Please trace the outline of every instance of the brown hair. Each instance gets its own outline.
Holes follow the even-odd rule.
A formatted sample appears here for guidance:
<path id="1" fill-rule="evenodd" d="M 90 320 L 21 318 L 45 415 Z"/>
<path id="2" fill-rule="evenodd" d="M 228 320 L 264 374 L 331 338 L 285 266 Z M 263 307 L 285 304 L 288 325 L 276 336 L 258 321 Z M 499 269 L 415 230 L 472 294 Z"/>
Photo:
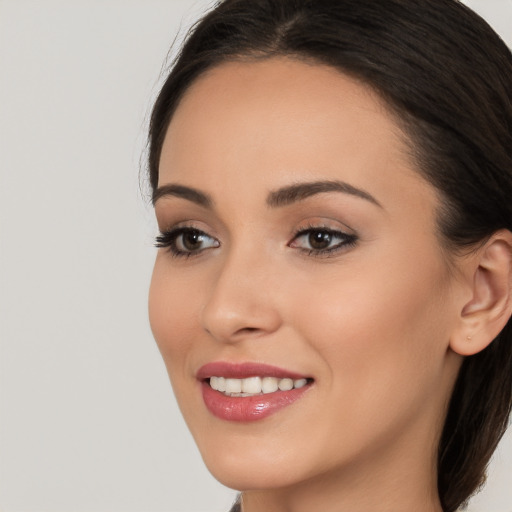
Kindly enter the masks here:
<path id="1" fill-rule="evenodd" d="M 157 188 L 160 153 L 168 125 L 181 97 L 196 78 L 215 65 L 229 60 L 288 56 L 311 59 L 357 77 L 374 88 L 398 116 L 410 138 L 419 170 L 439 191 L 443 202 L 438 224 L 442 241 L 453 249 L 471 247 L 501 228 L 512 229 L 512 53 L 487 23 L 457 0 L 286 0 L 224 0 L 193 27 L 157 99 L 151 117 L 149 137 L 149 178 L 153 190 Z M 481 353 L 465 358 L 452 395 L 438 451 L 438 488 L 444 512 L 453 512 L 471 496 L 483 482 L 487 464 L 506 428 L 512 405 L 512 325 L 510 320 L 499 336 Z"/>

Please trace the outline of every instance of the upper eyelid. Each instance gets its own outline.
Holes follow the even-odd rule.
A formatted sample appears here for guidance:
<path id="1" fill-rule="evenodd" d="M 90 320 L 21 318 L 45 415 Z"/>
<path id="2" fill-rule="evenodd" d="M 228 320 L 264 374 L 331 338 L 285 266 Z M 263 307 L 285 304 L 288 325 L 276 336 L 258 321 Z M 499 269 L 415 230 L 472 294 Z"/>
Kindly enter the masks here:
<path id="1" fill-rule="evenodd" d="M 297 227 L 293 228 L 288 235 L 287 246 L 298 236 L 312 231 L 327 231 L 350 237 L 360 237 L 357 231 L 345 223 L 333 218 L 319 218 L 299 222 Z M 218 233 L 216 229 L 200 220 L 182 220 L 175 222 L 170 222 L 163 220 L 158 222 L 160 235 L 170 235 L 180 230 L 190 230 L 197 231 L 220 242 L 220 238 L 225 238 Z"/>
<path id="2" fill-rule="evenodd" d="M 289 234 L 290 241 L 300 235 L 313 231 L 328 231 L 332 233 L 338 233 L 347 236 L 358 236 L 355 230 L 343 223 L 342 227 L 329 225 L 325 222 L 312 222 L 295 229 Z M 195 221 L 182 221 L 171 225 L 168 227 L 159 227 L 160 235 L 169 235 L 181 230 L 186 230 L 197 231 L 211 238 L 219 239 L 218 235 L 212 232 L 212 230 L 198 226 Z"/>
<path id="3" fill-rule="evenodd" d="M 198 231 L 208 236 L 216 238 L 217 236 L 211 233 L 213 231 L 210 227 L 206 227 L 202 226 L 203 222 L 188 220 L 176 222 L 158 222 L 159 230 L 161 234 L 170 233 L 180 230 L 184 229 L 188 229 Z"/>
<path id="4" fill-rule="evenodd" d="M 291 245 L 294 241 L 307 235 L 312 232 L 326 232 L 330 233 L 336 237 L 341 238 L 346 240 L 350 240 L 359 239 L 358 235 L 354 233 L 350 233 L 337 229 L 316 227 L 314 228 L 308 228 L 297 231 L 288 244 Z"/>
<path id="5" fill-rule="evenodd" d="M 309 221 L 305 224 L 301 225 L 292 232 L 292 236 L 296 236 L 301 233 L 312 231 L 324 230 L 335 233 L 340 233 L 349 236 L 358 236 L 357 231 L 348 225 L 337 220 L 327 219 L 328 220 L 324 219 L 316 221 Z"/>
<path id="6" fill-rule="evenodd" d="M 171 228 L 160 230 L 160 235 L 165 236 L 171 236 L 176 235 L 178 236 L 184 233 L 189 232 L 197 232 L 211 239 L 218 240 L 218 237 L 209 233 L 203 229 L 190 225 L 176 225 Z"/>
<path id="7" fill-rule="evenodd" d="M 308 228 L 300 229 L 296 231 L 294 237 L 302 236 L 309 233 L 314 232 L 328 232 L 336 235 L 349 236 L 355 236 L 354 234 L 343 230 L 324 227 L 314 227 L 312 228 Z"/>
<path id="8" fill-rule="evenodd" d="M 345 233 L 345 231 L 353 231 L 347 227 L 342 228 L 329 226 L 322 224 L 312 224 L 310 225 L 304 226 L 297 229 L 294 233 L 299 233 L 313 231 L 325 231 Z"/>

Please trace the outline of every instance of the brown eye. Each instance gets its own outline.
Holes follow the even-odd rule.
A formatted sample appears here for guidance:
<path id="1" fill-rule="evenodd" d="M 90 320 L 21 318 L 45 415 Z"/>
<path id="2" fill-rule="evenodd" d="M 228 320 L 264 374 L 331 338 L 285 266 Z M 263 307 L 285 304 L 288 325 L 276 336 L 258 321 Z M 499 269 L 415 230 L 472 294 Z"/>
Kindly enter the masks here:
<path id="1" fill-rule="evenodd" d="M 180 250 L 191 251 L 195 251 L 201 248 L 201 246 L 204 241 L 204 236 L 201 232 L 197 231 L 190 231 L 182 234 L 181 237 L 177 237 L 177 245 Z"/>
<path id="2" fill-rule="evenodd" d="M 353 234 L 348 234 L 341 231 L 318 227 L 319 228 L 311 228 L 303 230 L 297 233 L 295 237 L 289 245 L 290 247 L 299 249 L 311 256 L 324 256 L 333 255 L 338 251 L 354 246 L 359 238 Z"/>
<path id="3" fill-rule="evenodd" d="M 318 250 L 327 249 L 330 245 L 332 241 L 333 236 L 331 232 L 325 231 L 310 231 L 308 238 L 308 242 L 312 249 Z"/>
<path id="4" fill-rule="evenodd" d="M 198 253 L 205 249 L 213 247 L 218 247 L 219 245 L 218 241 L 201 231 L 193 229 L 183 228 L 185 229 L 180 230 L 174 234 L 174 249 L 177 254 L 185 254 Z"/>
<path id="5" fill-rule="evenodd" d="M 220 247 L 220 242 L 216 239 L 201 231 L 193 228 L 183 227 L 185 228 L 178 228 L 162 233 L 156 237 L 156 247 L 161 248 L 168 248 L 173 256 L 178 257 L 187 257 L 200 254 L 207 249 Z"/>

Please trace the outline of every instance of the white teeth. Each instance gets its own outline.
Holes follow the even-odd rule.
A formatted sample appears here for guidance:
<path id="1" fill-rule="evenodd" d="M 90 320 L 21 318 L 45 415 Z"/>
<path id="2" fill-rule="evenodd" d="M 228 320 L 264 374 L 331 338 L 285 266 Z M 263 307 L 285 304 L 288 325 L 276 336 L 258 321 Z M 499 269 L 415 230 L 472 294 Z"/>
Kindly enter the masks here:
<path id="1" fill-rule="evenodd" d="M 215 388 L 219 391 L 224 392 L 226 391 L 226 379 L 223 377 L 218 377 L 217 386 L 217 388 Z"/>
<path id="2" fill-rule="evenodd" d="M 217 390 L 222 392 L 226 391 L 226 379 L 223 377 L 216 377 L 214 376 L 210 378 L 210 385 L 212 389 Z"/>
<path id="3" fill-rule="evenodd" d="M 249 377 L 251 378 L 246 378 L 242 380 L 242 392 L 244 393 L 257 394 L 261 393 L 262 385 L 262 379 L 259 377 Z"/>
<path id="4" fill-rule="evenodd" d="M 278 383 L 278 388 L 282 391 L 287 391 L 293 389 L 294 385 L 293 379 L 285 378 L 281 379 Z"/>
<path id="5" fill-rule="evenodd" d="M 225 382 L 226 386 L 225 392 L 228 393 L 241 393 L 242 389 L 242 381 L 239 379 L 232 379 L 228 378 Z"/>
<path id="6" fill-rule="evenodd" d="M 262 392 L 265 394 L 274 392 L 278 390 L 278 379 L 273 377 L 264 377 L 262 380 Z"/>
<path id="7" fill-rule="evenodd" d="M 307 383 L 307 379 L 299 379 L 294 381 L 294 387 L 298 389 L 299 388 L 304 387 Z"/>
<path id="8" fill-rule="evenodd" d="M 212 376 L 209 380 L 211 388 L 230 396 L 250 396 L 271 393 L 278 391 L 287 391 L 304 387 L 307 383 L 307 379 L 304 378 L 295 380 L 289 378 L 261 377 L 252 377 L 241 379 L 228 378 Z"/>

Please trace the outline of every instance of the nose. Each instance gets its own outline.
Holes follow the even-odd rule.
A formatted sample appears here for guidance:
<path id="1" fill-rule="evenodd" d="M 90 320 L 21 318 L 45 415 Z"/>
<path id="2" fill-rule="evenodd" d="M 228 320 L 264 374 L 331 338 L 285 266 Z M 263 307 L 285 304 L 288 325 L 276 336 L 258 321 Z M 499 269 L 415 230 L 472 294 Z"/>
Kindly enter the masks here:
<path id="1" fill-rule="evenodd" d="M 226 343 L 233 343 L 248 338 L 255 338 L 270 334 L 278 330 L 281 324 L 281 317 L 271 289 L 277 284 L 272 271 L 272 263 L 248 254 L 242 254 L 238 253 L 229 255 L 223 262 L 212 284 L 205 304 L 202 311 L 202 322 L 204 330 L 217 340 Z"/>

